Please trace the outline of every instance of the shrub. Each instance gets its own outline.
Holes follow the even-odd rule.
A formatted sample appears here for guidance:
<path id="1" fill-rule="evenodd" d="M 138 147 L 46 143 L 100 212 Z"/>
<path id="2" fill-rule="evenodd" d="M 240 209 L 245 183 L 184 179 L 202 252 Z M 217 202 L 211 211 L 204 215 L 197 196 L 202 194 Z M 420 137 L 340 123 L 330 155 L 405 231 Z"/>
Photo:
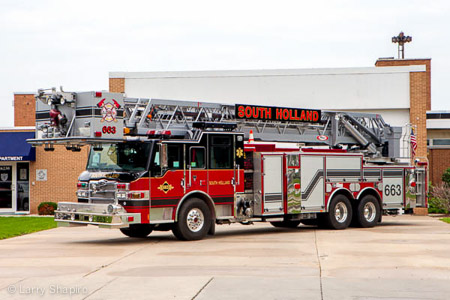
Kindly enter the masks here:
<path id="1" fill-rule="evenodd" d="M 428 198 L 428 212 L 431 213 L 442 214 L 446 214 L 449 212 L 445 210 L 440 208 L 438 207 L 440 207 L 439 202 L 440 204 L 440 200 L 436 198 L 434 198 L 431 194 Z"/>
<path id="2" fill-rule="evenodd" d="M 43 202 L 39 204 L 38 209 L 38 214 L 41 215 L 54 215 L 54 212 L 57 208 L 57 204 L 53 202 Z"/>
<path id="3" fill-rule="evenodd" d="M 444 211 L 444 213 L 448 213 L 450 210 L 450 185 L 445 183 L 442 183 L 434 187 L 432 193 L 434 198 L 431 198 L 430 201 L 433 205 L 436 208 Z"/>
<path id="4" fill-rule="evenodd" d="M 445 170 L 442 176 L 442 181 L 448 185 L 450 185 L 450 168 L 446 169 L 446 172 Z"/>

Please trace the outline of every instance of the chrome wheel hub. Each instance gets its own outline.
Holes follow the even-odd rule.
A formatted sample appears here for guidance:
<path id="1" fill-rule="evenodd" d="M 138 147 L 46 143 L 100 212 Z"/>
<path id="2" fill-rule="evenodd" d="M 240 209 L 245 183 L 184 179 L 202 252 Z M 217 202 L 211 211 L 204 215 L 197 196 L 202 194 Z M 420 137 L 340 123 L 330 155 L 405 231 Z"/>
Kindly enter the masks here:
<path id="1" fill-rule="evenodd" d="M 348 211 L 347 207 L 344 202 L 339 202 L 335 207 L 335 217 L 336 221 L 340 223 L 344 223 L 347 219 L 348 215 Z"/>
<path id="2" fill-rule="evenodd" d="M 365 204 L 363 210 L 364 217 L 367 222 L 372 222 L 375 220 L 376 216 L 376 210 L 375 205 L 371 202 L 369 202 Z"/>
<path id="3" fill-rule="evenodd" d="M 192 208 L 187 215 L 187 225 L 190 231 L 194 232 L 198 232 L 199 231 L 203 228 L 204 224 L 204 216 L 201 210 L 197 208 Z"/>

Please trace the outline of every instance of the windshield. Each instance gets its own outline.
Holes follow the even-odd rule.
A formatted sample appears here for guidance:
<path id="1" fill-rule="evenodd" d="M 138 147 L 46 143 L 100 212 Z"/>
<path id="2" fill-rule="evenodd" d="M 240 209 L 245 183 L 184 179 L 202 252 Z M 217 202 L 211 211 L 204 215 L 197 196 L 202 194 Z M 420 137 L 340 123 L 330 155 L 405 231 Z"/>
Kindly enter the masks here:
<path id="1" fill-rule="evenodd" d="M 139 143 L 129 143 L 107 144 L 102 145 L 102 150 L 91 148 L 87 167 L 88 170 L 115 171 L 145 171 L 147 168 L 147 162 L 150 151 L 150 143 Z"/>

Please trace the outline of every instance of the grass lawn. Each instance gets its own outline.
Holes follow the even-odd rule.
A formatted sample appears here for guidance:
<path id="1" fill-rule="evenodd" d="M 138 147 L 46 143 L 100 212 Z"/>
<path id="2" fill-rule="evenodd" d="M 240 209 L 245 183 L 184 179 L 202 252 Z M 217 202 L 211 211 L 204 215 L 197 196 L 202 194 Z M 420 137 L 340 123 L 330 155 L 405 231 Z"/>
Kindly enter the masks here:
<path id="1" fill-rule="evenodd" d="M 53 218 L 54 217 L 31 217 L 26 216 L 22 217 L 0 217 L 0 240 L 12 237 L 40 231 L 57 227 L 57 225 Z"/>
<path id="2" fill-rule="evenodd" d="M 447 222 L 445 223 L 450 223 L 450 217 L 446 217 L 446 218 L 439 219 L 442 221 Z"/>

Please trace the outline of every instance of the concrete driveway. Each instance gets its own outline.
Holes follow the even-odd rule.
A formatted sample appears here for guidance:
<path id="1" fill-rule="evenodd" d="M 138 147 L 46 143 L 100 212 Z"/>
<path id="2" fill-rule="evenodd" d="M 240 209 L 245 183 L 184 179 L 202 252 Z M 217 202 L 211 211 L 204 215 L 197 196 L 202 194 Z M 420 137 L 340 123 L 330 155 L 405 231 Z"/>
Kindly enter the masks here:
<path id="1" fill-rule="evenodd" d="M 170 232 L 155 232 L 145 239 L 134 239 L 126 237 L 116 230 L 98 229 L 94 227 L 60 228 L 0 241 L 0 299 L 198 299 L 409 299 L 450 299 L 450 225 L 428 217 L 408 216 L 385 217 L 382 225 L 371 229 L 359 229 L 351 228 L 343 231 L 319 230 L 313 227 L 302 226 L 297 229 L 279 229 L 265 223 L 245 226 L 239 224 L 217 226 L 217 235 L 201 241 L 191 242 L 178 242 Z"/>

